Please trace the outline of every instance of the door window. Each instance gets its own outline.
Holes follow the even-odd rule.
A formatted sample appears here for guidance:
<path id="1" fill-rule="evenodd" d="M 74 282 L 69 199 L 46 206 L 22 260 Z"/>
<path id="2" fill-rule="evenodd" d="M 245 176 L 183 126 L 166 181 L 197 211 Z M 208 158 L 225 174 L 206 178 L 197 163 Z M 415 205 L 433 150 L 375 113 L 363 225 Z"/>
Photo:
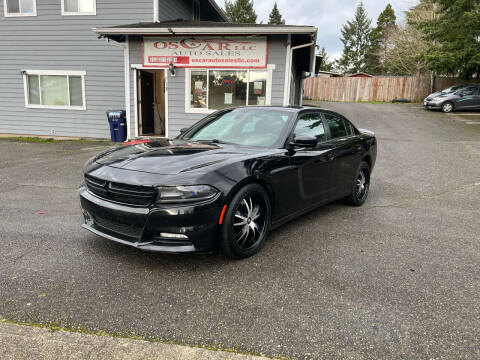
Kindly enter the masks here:
<path id="1" fill-rule="evenodd" d="M 306 136 L 313 136 L 317 138 L 318 142 L 325 141 L 326 138 L 324 126 L 321 115 L 320 113 L 310 113 L 301 116 L 296 125 L 294 133 L 295 136 L 303 135 Z"/>
<path id="2" fill-rule="evenodd" d="M 326 113 L 328 114 L 324 114 L 325 116 L 326 121 L 330 131 L 330 135 L 332 139 L 340 138 L 345 137 L 351 135 L 351 131 L 350 126 L 347 127 L 343 119 L 337 117 L 331 114 Z"/>

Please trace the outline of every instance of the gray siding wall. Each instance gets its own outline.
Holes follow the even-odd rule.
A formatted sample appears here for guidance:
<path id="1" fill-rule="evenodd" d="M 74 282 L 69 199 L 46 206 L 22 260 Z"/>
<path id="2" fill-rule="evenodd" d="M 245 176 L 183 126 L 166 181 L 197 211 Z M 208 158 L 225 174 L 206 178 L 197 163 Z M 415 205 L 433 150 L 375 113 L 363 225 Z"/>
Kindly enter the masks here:
<path id="1" fill-rule="evenodd" d="M 109 109 L 125 109 L 124 52 L 122 48 L 98 39 L 96 34 L 90 30 L 94 27 L 111 26 L 139 22 L 153 21 L 153 0 L 96 0 L 96 16 L 61 16 L 61 0 L 37 0 L 37 17 L 4 17 L 4 1 L 0 0 L 0 133 L 49 135 L 53 129 L 57 136 L 102 137 L 110 137 L 105 111 Z M 39 70 L 86 70 L 85 83 L 86 110 L 34 109 L 25 107 L 23 77 L 20 72 L 22 69 Z M 160 20 L 180 18 L 190 19 L 192 15 L 191 0 L 159 0 Z"/>
<path id="2" fill-rule="evenodd" d="M 179 134 L 180 128 L 189 127 L 199 120 L 206 116 L 205 114 L 194 114 L 185 112 L 185 69 L 177 69 L 175 78 L 169 75 L 168 82 L 168 123 L 169 137 L 173 137 Z M 272 74 L 272 94 L 271 105 L 282 105 L 283 103 L 285 72 L 286 58 L 286 36 L 282 35 L 277 35 L 268 37 L 268 65 L 275 65 L 275 69 Z M 130 56 L 130 64 L 142 64 L 141 49 L 141 37 L 132 37 L 129 42 Z M 134 88 L 133 71 L 132 69 L 130 74 L 131 84 L 131 133 L 133 137 L 135 129 L 134 96 Z"/>
<path id="3" fill-rule="evenodd" d="M 122 48 L 110 45 L 103 40 L 99 40 L 91 30 L 95 26 L 108 26 L 143 21 L 151 21 L 153 8 L 152 0 L 123 1 L 113 0 L 97 0 L 96 9 L 97 16 L 61 16 L 61 0 L 37 0 L 37 17 L 4 17 L 3 0 L 0 3 L 0 133 L 8 133 L 48 135 L 52 129 L 60 136 L 109 137 L 109 133 L 105 110 L 113 108 L 125 109 L 124 64 L 124 53 Z M 86 110 L 34 109 L 25 107 L 23 77 L 20 73 L 20 69 L 43 70 L 86 70 L 85 84 L 86 88 Z"/>

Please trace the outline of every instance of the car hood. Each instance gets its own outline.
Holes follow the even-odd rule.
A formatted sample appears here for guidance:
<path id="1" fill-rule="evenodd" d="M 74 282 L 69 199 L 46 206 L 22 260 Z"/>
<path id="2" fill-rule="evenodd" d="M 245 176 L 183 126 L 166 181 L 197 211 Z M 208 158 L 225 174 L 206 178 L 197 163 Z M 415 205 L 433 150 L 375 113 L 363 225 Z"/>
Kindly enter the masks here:
<path id="1" fill-rule="evenodd" d="M 185 172 L 199 170 L 213 165 L 256 154 L 258 154 L 258 148 L 235 145 L 198 142 L 189 142 L 181 140 L 177 140 L 161 139 L 163 140 L 153 141 L 126 146 L 121 147 L 103 152 L 95 157 L 95 162 L 102 165 L 129 170 L 165 175 L 173 175 Z"/>

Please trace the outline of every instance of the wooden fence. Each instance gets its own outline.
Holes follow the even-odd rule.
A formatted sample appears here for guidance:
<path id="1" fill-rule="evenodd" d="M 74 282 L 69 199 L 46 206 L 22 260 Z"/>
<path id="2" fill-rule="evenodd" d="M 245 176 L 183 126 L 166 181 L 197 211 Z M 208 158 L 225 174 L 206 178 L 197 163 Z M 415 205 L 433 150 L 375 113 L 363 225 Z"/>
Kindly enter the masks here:
<path id="1" fill-rule="evenodd" d="M 373 101 L 386 102 L 396 99 L 407 99 L 413 102 L 421 102 L 427 95 L 431 93 L 431 77 L 412 76 L 410 77 L 376 77 L 372 78 L 352 77 L 338 77 L 324 78 L 318 77 L 305 79 L 304 84 L 304 97 L 313 100 L 354 102 L 357 101 Z M 433 91 L 441 90 L 455 84 L 465 82 L 457 78 L 435 77 L 433 84 Z M 473 82 L 480 82 L 476 78 Z"/>

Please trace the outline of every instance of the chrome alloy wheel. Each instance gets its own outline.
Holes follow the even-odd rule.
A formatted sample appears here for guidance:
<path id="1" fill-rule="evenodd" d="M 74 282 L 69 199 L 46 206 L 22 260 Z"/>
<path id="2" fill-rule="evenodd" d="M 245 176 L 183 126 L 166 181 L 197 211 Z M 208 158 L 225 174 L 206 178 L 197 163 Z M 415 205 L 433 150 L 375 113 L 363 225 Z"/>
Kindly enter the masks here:
<path id="1" fill-rule="evenodd" d="M 453 106 L 450 102 L 446 102 L 448 103 L 445 103 L 442 107 L 443 112 L 447 113 L 452 111 L 453 110 Z"/>
<path id="2" fill-rule="evenodd" d="M 262 198 L 253 194 L 249 194 L 242 200 L 235 211 L 233 225 L 236 245 L 240 248 L 247 249 L 256 245 L 265 229 L 265 205 Z"/>
<path id="3" fill-rule="evenodd" d="M 365 169 L 362 169 L 359 173 L 356 182 L 356 195 L 359 200 L 363 200 L 366 196 L 368 192 L 368 185 L 369 187 L 367 175 Z"/>

